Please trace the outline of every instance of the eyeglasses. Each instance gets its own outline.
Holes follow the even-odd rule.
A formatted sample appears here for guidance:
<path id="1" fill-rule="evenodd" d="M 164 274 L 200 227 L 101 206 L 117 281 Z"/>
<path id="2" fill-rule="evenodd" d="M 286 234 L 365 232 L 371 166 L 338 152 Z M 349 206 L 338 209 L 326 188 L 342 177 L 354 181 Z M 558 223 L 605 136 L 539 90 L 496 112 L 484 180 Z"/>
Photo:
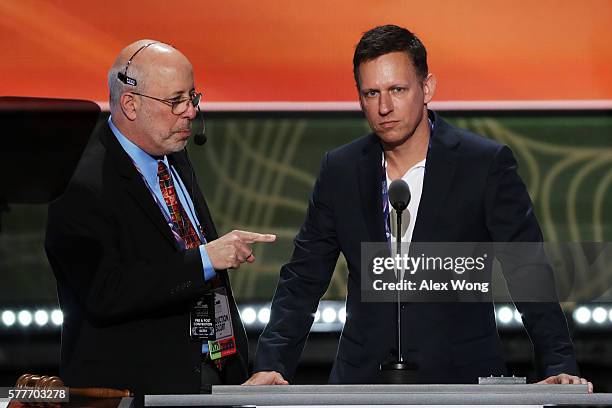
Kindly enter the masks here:
<path id="1" fill-rule="evenodd" d="M 192 94 L 189 98 L 179 99 L 179 100 L 171 98 L 172 99 L 162 99 L 132 91 L 131 93 L 137 95 L 149 98 L 160 102 L 166 105 L 171 107 L 172 113 L 176 115 L 181 115 L 187 111 L 190 105 L 197 109 L 203 93 L 196 93 Z"/>

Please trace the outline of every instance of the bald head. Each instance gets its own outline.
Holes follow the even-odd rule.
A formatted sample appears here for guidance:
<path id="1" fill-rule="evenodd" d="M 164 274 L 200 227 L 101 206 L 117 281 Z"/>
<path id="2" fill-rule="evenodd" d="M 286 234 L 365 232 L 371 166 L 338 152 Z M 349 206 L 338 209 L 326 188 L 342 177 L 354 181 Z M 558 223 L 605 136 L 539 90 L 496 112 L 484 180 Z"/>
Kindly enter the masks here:
<path id="1" fill-rule="evenodd" d="M 180 51 L 165 43 L 149 39 L 143 39 L 134 42 L 122 49 L 108 73 L 109 99 L 111 114 L 118 109 L 121 95 L 126 92 L 135 91 L 141 93 L 147 93 L 147 88 L 151 89 L 151 83 L 158 83 L 168 77 L 176 69 L 192 69 L 190 62 Z M 119 79 L 118 73 L 124 73 L 129 77 L 136 80 L 137 86 L 126 84 Z M 131 57 L 131 61 L 126 71 L 126 65 Z"/>
<path id="2" fill-rule="evenodd" d="M 191 134 L 192 122 L 197 112 L 195 106 L 191 103 L 195 94 L 195 86 L 192 65 L 183 54 L 168 44 L 146 39 L 134 42 L 123 49 L 119 54 L 109 72 L 108 77 L 110 96 L 110 109 L 112 121 L 122 134 L 146 152 L 154 156 L 161 156 L 182 150 L 185 146 Z M 135 83 L 127 79 L 123 82 L 117 74 L 133 79 Z"/>

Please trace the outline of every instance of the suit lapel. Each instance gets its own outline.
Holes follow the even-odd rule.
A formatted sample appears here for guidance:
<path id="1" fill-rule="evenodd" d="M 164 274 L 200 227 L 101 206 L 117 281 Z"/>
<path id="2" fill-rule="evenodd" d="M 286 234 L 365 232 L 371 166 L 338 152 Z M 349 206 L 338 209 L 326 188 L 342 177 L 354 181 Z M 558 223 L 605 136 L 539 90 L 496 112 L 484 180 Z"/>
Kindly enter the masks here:
<path id="1" fill-rule="evenodd" d="M 360 196 L 361 200 L 362 214 L 368 229 L 369 235 L 370 242 L 386 242 L 383 214 L 382 201 L 382 178 L 383 174 L 382 165 L 382 149 L 377 137 L 371 133 L 368 142 L 358 163 L 359 185 Z"/>
<path id="2" fill-rule="evenodd" d="M 218 235 L 205 199 L 198 185 L 195 175 L 195 170 L 189 160 L 187 151 L 185 150 L 168 156 L 170 163 L 175 166 L 194 204 L 196 213 L 199 221 L 204 229 L 205 239 L 209 242 L 218 238 Z M 228 294 L 232 300 L 234 311 L 235 309 L 235 303 L 227 270 L 216 270 L 228 292 Z M 235 334 L 241 329 L 235 327 Z"/>
<path id="3" fill-rule="evenodd" d="M 413 242 L 425 242 L 432 241 L 435 236 L 435 223 L 437 215 L 444 205 L 448 193 L 453 181 L 457 158 L 456 147 L 459 143 L 459 139 L 450 126 L 438 116 L 434 114 L 435 124 L 430 147 L 427 155 L 423 188 L 415 226 L 412 239 Z"/>
<path id="4" fill-rule="evenodd" d="M 101 142 L 107 149 L 114 162 L 114 167 L 121 177 L 124 189 L 134 200 L 160 232 L 169 242 L 173 247 L 178 248 L 177 243 L 173 235 L 151 193 L 146 186 L 142 177 L 138 172 L 129 156 L 123 149 L 106 123 L 103 123 L 104 129 L 101 135 Z"/>

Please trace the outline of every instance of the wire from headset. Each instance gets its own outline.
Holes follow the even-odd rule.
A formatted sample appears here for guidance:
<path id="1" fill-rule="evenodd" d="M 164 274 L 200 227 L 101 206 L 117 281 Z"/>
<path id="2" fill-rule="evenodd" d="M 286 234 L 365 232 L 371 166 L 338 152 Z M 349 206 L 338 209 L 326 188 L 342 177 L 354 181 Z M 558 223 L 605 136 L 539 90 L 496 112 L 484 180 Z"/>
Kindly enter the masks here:
<path id="1" fill-rule="evenodd" d="M 132 61 L 137 54 L 146 48 L 152 45 L 160 43 L 156 41 L 157 42 L 152 42 L 144 45 L 139 48 L 128 60 L 125 67 L 124 72 L 118 72 L 117 76 L 120 81 L 127 85 L 133 86 L 137 86 L 137 80 L 127 75 L 128 69 Z"/>

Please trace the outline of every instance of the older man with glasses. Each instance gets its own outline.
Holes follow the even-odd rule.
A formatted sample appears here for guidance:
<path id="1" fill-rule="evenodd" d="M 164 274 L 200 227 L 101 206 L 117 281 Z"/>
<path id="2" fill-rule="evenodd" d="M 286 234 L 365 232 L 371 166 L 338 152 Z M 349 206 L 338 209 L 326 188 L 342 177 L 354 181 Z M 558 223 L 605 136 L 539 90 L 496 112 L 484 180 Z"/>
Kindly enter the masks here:
<path id="1" fill-rule="evenodd" d="M 60 375 L 68 386 L 130 389 L 138 395 L 149 393 L 196 393 L 209 384 L 240 383 L 247 378 L 247 340 L 233 297 L 226 269 L 255 261 L 251 244 L 275 241 L 274 235 L 236 230 L 219 238 L 185 150 L 196 116 L 201 93 L 196 92 L 192 67 L 187 58 L 172 46 L 151 40 L 139 40 L 122 50 L 108 73 L 111 116 L 97 127 L 68 188 L 60 199 L 50 206 L 45 249 L 57 280 L 59 301 L 64 314 L 61 354 Z"/>

